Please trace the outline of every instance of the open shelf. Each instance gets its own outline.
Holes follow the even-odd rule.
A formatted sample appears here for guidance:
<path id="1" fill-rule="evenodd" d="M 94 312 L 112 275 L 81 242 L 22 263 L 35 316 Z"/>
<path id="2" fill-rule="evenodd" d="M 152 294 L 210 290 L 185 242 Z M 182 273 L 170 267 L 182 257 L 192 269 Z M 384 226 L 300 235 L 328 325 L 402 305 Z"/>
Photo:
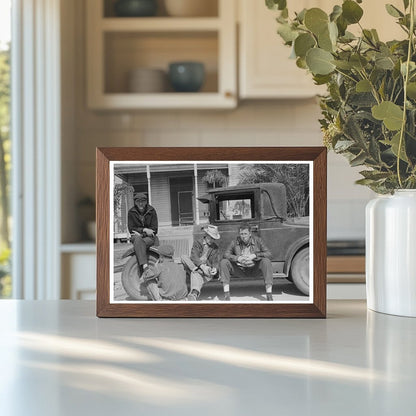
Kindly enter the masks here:
<path id="1" fill-rule="evenodd" d="M 235 108 L 237 104 L 236 29 L 235 3 L 228 0 L 212 0 L 217 6 L 218 11 L 214 17 L 168 17 L 162 8 L 158 16 L 152 17 L 114 17 L 112 1 L 90 0 L 86 3 L 87 11 L 87 94 L 88 107 L 92 109 L 108 109 L 205 108 L 218 109 Z M 202 62 L 205 70 L 205 80 L 199 92 L 179 93 L 174 91 L 169 82 L 162 88 L 140 88 L 140 91 L 158 91 L 153 93 L 137 93 L 138 89 L 129 88 L 129 74 L 133 71 L 145 68 L 165 71 L 166 81 L 170 63 L 184 61 Z"/>

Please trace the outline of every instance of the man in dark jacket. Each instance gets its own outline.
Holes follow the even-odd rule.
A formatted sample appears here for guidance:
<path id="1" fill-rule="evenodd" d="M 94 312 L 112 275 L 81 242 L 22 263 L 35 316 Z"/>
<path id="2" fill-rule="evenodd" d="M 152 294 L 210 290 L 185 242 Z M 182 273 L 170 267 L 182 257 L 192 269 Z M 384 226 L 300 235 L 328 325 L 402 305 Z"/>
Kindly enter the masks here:
<path id="1" fill-rule="evenodd" d="M 189 301 L 196 301 L 200 294 L 203 284 L 211 280 L 218 273 L 219 265 L 219 248 L 216 242 L 220 237 L 217 226 L 212 225 L 208 225 L 203 228 L 205 235 L 200 239 L 194 241 L 190 257 L 186 256 L 181 257 L 182 262 L 191 273 L 191 290 L 187 297 Z"/>
<path id="2" fill-rule="evenodd" d="M 158 221 L 157 214 L 154 208 L 147 203 L 147 195 L 144 193 L 136 193 L 134 196 L 134 207 L 129 210 L 128 215 L 128 229 L 131 235 L 131 240 L 133 244 L 139 267 L 140 273 L 148 267 L 147 248 L 153 246 L 155 243 L 158 230 Z"/>
<path id="3" fill-rule="evenodd" d="M 231 242 L 224 254 L 224 258 L 220 264 L 220 278 L 223 284 L 224 292 L 224 300 L 230 301 L 230 275 L 241 277 L 262 276 L 265 282 L 266 294 L 266 298 L 269 302 L 273 300 L 272 294 L 273 276 L 272 264 L 270 260 L 271 252 L 260 238 L 252 235 L 249 224 L 242 224 L 239 228 L 239 236 Z"/>

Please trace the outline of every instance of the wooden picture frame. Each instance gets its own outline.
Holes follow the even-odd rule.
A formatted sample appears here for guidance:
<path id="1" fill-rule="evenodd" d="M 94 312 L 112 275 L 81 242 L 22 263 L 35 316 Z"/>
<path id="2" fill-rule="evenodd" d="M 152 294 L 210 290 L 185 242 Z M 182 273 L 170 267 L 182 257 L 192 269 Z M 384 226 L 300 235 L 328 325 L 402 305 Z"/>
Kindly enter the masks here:
<path id="1" fill-rule="evenodd" d="M 250 147 L 188 148 L 184 147 L 166 148 L 134 147 L 136 148 L 96 148 L 97 251 L 97 317 L 156 317 L 265 318 L 326 318 L 326 269 L 327 151 L 325 147 Z M 232 186 L 231 179 L 240 177 L 242 169 L 254 170 L 258 168 L 279 165 L 290 167 L 309 166 L 308 187 L 308 211 L 304 218 L 307 223 L 307 239 L 308 282 L 312 282 L 306 295 L 299 295 L 296 301 L 291 300 L 287 290 L 289 300 L 280 300 L 280 294 L 273 296 L 273 302 L 267 302 L 265 296 L 258 294 L 252 302 L 250 297 L 237 297 L 230 302 L 222 301 L 220 291 L 206 300 L 190 301 L 140 301 L 127 297 L 120 301 L 114 291 L 118 283 L 114 269 L 115 249 L 114 244 L 114 214 L 116 209 L 114 203 L 115 178 L 124 180 L 133 176 L 121 172 L 135 172 L 140 170 L 143 184 L 139 186 L 136 181 L 134 187 L 141 192 L 146 176 L 148 188 L 155 200 L 160 199 L 163 192 L 153 182 L 169 167 L 168 173 L 182 169 L 189 169 L 189 176 L 194 175 L 194 193 L 199 199 L 194 199 L 194 222 L 204 221 L 203 214 L 195 208 L 200 206 L 200 201 L 207 202 L 197 193 L 202 173 L 202 166 L 206 171 L 209 166 L 222 168 Z M 274 272 L 289 274 L 295 254 L 291 253 L 291 261 L 273 263 Z M 277 218 L 288 228 L 287 221 L 295 228 L 296 219 L 281 218 L 274 208 L 273 214 L 265 219 L 272 222 Z M 233 222 L 234 217 L 223 214 L 225 219 L 221 218 L 222 223 L 240 224 L 238 220 Z M 213 204 L 223 200 L 215 192 L 220 191 L 216 188 L 211 193 Z M 155 202 L 156 210 L 166 210 L 166 203 Z M 256 186 L 259 190 L 256 197 L 268 193 L 260 185 Z M 249 232 L 258 232 L 258 226 L 253 226 Z M 240 285 L 231 281 L 231 290 Z M 213 213 L 212 209 L 207 211 L 211 222 Z M 248 213 L 249 223 L 256 215 Z M 197 229 L 186 224 L 188 232 Z M 262 202 L 261 215 L 265 214 L 265 209 Z M 213 283 L 212 288 L 217 288 L 220 283 Z M 173 225 L 173 209 L 170 210 Z M 232 174 L 237 168 L 240 173 Z M 306 228 L 299 223 L 298 228 Z M 172 187 L 169 196 L 172 200 Z M 226 190 L 236 188 L 221 188 Z M 234 215 L 238 219 L 242 216 Z"/>

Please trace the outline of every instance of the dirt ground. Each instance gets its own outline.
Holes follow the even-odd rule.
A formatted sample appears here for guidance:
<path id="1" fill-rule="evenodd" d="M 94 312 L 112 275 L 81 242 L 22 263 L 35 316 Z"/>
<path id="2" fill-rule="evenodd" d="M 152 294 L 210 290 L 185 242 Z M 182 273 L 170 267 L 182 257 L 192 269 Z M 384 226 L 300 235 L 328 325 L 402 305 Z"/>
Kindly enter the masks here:
<path id="1" fill-rule="evenodd" d="M 231 301 L 240 302 L 251 302 L 266 301 L 264 283 L 262 279 L 248 280 L 243 280 L 233 279 L 230 286 Z M 273 297 L 274 301 L 288 301 L 292 302 L 297 301 L 307 301 L 309 298 L 298 291 L 294 284 L 285 279 L 276 279 L 273 288 Z M 222 283 L 216 281 L 212 281 L 203 286 L 199 301 L 221 301 L 223 297 Z M 114 301 L 126 301 L 131 300 L 124 290 L 121 281 L 121 272 L 114 273 Z"/>

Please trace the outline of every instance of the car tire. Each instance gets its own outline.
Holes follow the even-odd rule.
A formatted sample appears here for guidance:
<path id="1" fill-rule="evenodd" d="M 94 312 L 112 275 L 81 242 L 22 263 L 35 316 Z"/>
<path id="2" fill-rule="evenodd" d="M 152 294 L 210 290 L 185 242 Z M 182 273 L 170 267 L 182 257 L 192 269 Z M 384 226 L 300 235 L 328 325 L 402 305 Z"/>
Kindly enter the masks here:
<path id="1" fill-rule="evenodd" d="M 122 272 L 121 277 L 121 282 L 124 289 L 128 296 L 136 300 L 147 300 L 147 297 L 143 294 L 147 292 L 140 286 L 144 284 L 139 274 L 138 265 L 137 260 L 134 254 L 126 263 Z M 157 256 L 149 252 L 148 259 L 148 266 L 154 265 L 157 260 Z"/>
<path id="2" fill-rule="evenodd" d="M 305 295 L 309 295 L 309 247 L 305 247 L 297 252 L 294 257 L 292 261 L 291 268 L 291 277 L 293 282 L 298 289 Z"/>

